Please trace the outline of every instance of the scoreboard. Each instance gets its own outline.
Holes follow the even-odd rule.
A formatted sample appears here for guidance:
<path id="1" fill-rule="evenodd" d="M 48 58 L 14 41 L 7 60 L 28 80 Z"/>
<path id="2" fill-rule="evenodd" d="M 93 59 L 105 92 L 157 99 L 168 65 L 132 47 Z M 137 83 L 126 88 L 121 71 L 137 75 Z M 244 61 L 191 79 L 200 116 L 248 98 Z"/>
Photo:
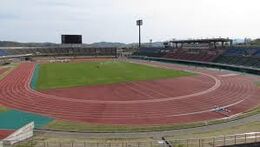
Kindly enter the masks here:
<path id="1" fill-rule="evenodd" d="M 82 35 L 61 35 L 61 40 L 62 44 L 82 44 Z"/>

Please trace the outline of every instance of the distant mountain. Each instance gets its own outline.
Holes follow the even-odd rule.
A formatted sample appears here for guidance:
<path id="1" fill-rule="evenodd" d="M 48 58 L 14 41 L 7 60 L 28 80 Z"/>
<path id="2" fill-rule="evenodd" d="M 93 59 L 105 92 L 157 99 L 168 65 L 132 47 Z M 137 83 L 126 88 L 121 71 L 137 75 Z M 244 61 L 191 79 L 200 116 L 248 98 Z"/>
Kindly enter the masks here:
<path id="1" fill-rule="evenodd" d="M 116 42 L 112 43 L 114 42 L 97 42 L 99 43 L 88 44 L 88 46 L 95 47 L 111 47 L 126 48 L 137 47 L 138 45 L 138 43 L 132 43 L 128 44 Z M 142 46 L 147 47 L 163 47 L 163 43 L 161 42 L 155 42 L 153 43 L 143 43 Z"/>
<path id="2" fill-rule="evenodd" d="M 255 47 L 255 45 L 259 46 L 260 44 L 260 38 L 256 39 L 253 40 L 249 38 L 244 38 L 246 39 L 235 39 L 233 40 L 233 44 L 238 45 L 254 45 Z"/>
<path id="3" fill-rule="evenodd" d="M 260 38 L 256 39 L 252 41 L 251 42 L 252 45 L 260 45 L 260 39 L 258 39 Z"/>
<path id="4" fill-rule="evenodd" d="M 88 46 L 93 47 L 101 48 L 106 47 L 116 47 L 120 48 L 128 46 L 127 45 L 127 44 L 116 42 L 98 42 L 96 43 L 88 44 Z"/>
<path id="5" fill-rule="evenodd" d="M 60 46 L 60 44 L 45 42 L 47 43 L 33 43 L 35 42 L 29 43 L 25 43 L 10 41 L 0 41 L 0 47 L 47 47 L 56 46 Z M 91 47 L 95 47 L 99 48 L 110 47 L 123 48 L 127 48 L 138 47 L 138 43 L 132 43 L 128 44 L 117 42 L 95 42 L 97 43 L 87 44 L 83 44 L 84 46 Z M 163 43 L 161 42 L 154 42 L 152 43 L 143 43 L 142 46 L 147 47 L 163 47 Z"/>
<path id="6" fill-rule="evenodd" d="M 163 42 L 155 42 L 151 43 L 142 43 L 142 46 L 145 47 L 163 47 L 163 45 L 164 47 Z M 138 43 L 131 43 L 126 45 L 128 46 L 126 47 L 137 47 L 138 45 Z"/>
<path id="7" fill-rule="evenodd" d="M 145 43 L 142 45 L 149 47 L 164 47 L 163 42 L 155 42 L 151 43 Z"/>
<path id="8" fill-rule="evenodd" d="M 233 43 L 234 45 L 238 44 L 242 44 L 246 41 L 243 39 L 233 39 Z"/>
<path id="9" fill-rule="evenodd" d="M 47 43 L 49 42 L 43 43 L 23 43 L 19 42 L 7 41 L 0 41 L 0 47 L 43 47 L 41 46 L 45 47 L 54 46 L 58 46 L 58 44 L 52 43 Z"/>

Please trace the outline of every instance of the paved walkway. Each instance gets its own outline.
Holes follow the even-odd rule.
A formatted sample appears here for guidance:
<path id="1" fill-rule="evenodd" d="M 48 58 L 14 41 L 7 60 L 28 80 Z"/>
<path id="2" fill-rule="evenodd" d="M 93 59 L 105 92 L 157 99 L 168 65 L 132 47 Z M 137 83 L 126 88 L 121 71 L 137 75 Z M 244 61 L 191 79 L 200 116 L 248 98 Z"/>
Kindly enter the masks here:
<path id="1" fill-rule="evenodd" d="M 260 113 L 256 115 L 252 116 L 234 121 L 229 122 L 220 124 L 206 126 L 194 128 L 177 130 L 166 131 L 156 132 L 150 132 L 130 133 L 84 133 L 72 132 L 52 131 L 36 130 L 35 133 L 47 133 L 44 135 L 53 136 L 59 136 L 75 138 L 75 137 L 92 138 L 145 138 L 150 137 L 159 138 L 165 136 L 174 136 L 177 134 L 181 135 L 182 134 L 194 133 L 194 132 L 198 133 L 212 131 L 220 129 L 223 129 L 241 125 L 253 122 L 260 121 Z"/>

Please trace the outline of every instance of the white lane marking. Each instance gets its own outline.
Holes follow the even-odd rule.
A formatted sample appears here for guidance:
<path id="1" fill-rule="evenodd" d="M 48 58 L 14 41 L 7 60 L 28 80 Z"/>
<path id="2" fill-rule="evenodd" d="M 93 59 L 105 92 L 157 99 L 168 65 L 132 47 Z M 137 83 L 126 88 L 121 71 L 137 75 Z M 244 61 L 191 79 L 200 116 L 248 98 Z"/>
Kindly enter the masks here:
<path id="1" fill-rule="evenodd" d="M 240 74 L 227 74 L 223 75 L 220 75 L 220 77 L 229 77 L 238 76 Z"/>

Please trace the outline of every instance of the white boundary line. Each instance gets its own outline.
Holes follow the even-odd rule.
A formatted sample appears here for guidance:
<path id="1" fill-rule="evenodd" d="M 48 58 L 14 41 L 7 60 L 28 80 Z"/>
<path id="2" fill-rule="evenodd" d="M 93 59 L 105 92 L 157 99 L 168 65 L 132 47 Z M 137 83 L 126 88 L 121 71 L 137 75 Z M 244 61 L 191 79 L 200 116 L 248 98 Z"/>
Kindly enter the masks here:
<path id="1" fill-rule="evenodd" d="M 192 94 L 181 96 L 173 97 L 169 97 L 157 99 L 142 100 L 138 100 L 120 101 L 111 101 L 93 100 L 82 100 L 65 97 L 61 97 L 52 95 L 45 94 L 37 91 L 33 89 L 31 89 L 30 84 L 31 78 L 32 80 L 33 70 L 35 68 L 33 68 L 30 73 L 30 75 L 27 80 L 27 84 L 25 87 L 27 91 L 32 92 L 38 96 L 42 96 L 46 98 L 59 100 L 73 102 L 89 103 L 104 104 L 129 104 L 148 103 L 153 103 L 170 101 L 175 100 L 184 99 L 197 96 L 203 95 L 214 91 L 220 87 L 221 85 L 221 81 L 214 76 L 210 75 L 205 73 L 192 71 L 188 70 L 188 71 L 206 76 L 214 80 L 215 81 L 215 85 L 208 89 L 204 91 Z M 166 67 L 162 65 L 161 67 Z"/>

